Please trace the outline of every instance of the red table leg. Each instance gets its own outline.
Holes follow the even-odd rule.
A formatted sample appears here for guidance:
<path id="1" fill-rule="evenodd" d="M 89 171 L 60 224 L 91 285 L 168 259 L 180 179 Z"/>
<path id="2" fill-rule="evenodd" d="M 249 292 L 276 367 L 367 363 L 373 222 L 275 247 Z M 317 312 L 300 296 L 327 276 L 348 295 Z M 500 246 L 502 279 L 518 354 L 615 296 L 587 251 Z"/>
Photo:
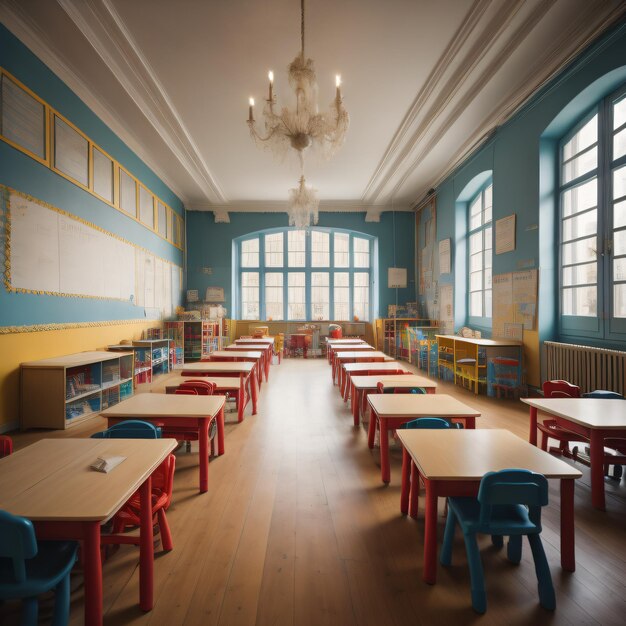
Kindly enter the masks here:
<path id="1" fill-rule="evenodd" d="M 411 462 L 410 472 L 411 470 L 410 485 L 410 506 L 409 513 L 411 518 L 417 519 L 418 513 L 419 497 L 420 481 L 420 476 L 416 464 Z"/>
<path id="2" fill-rule="evenodd" d="M 381 478 L 384 483 L 388 484 L 390 480 L 389 444 L 389 434 L 387 422 L 386 420 L 379 417 L 380 448 Z"/>
<path id="3" fill-rule="evenodd" d="M 256 374 L 258 386 L 259 391 L 261 389 L 262 381 L 262 373 L 260 369 L 260 364 L 258 360 L 257 360 L 254 365 L 253 370 Z"/>
<path id="4" fill-rule="evenodd" d="M 224 432 L 225 428 L 224 423 L 224 407 L 222 407 L 219 412 L 216 418 L 217 422 L 217 435 L 218 451 L 218 455 L 223 455 L 225 451 L 224 440 Z"/>
<path id="5" fill-rule="evenodd" d="M 410 480 L 411 462 L 410 455 L 403 446 L 402 470 L 401 487 L 400 509 L 402 514 L 405 515 L 408 513 L 409 505 Z"/>
<path id="6" fill-rule="evenodd" d="M 272 357 L 271 355 L 272 353 L 270 347 L 270 352 L 265 351 L 265 374 L 266 382 L 270 381 L 269 380 L 269 377 L 270 365 Z"/>
<path id="7" fill-rule="evenodd" d="M 377 420 L 377 416 L 373 409 L 370 412 L 370 418 L 368 426 L 368 447 L 373 450 L 374 447 L 375 437 Z"/>
<path id="8" fill-rule="evenodd" d="M 574 513 L 574 479 L 561 479 L 561 565 L 564 570 L 572 572 L 575 571 L 575 536 Z"/>
<path id="9" fill-rule="evenodd" d="M 468 429 L 475 429 L 475 417 L 466 417 L 465 420 L 465 428 Z"/>
<path id="10" fill-rule="evenodd" d="M 437 565 L 436 561 L 437 557 L 437 484 L 429 480 L 424 480 L 426 492 L 425 526 L 424 549 L 424 559 L 423 580 L 429 584 L 436 584 Z"/>
<path id="11" fill-rule="evenodd" d="M 209 461 L 208 438 L 209 418 L 201 418 L 199 421 L 199 430 L 198 434 L 199 446 L 199 468 L 200 478 L 199 482 L 200 492 L 203 493 L 208 490 L 208 469 Z"/>
<path id="12" fill-rule="evenodd" d="M 240 377 L 240 387 L 238 393 L 237 399 L 238 417 L 238 422 L 242 422 L 244 418 L 244 414 L 246 393 L 245 386 L 247 384 L 247 380 L 242 374 Z"/>
<path id="13" fill-rule="evenodd" d="M 592 505 L 599 510 L 605 510 L 604 475 L 603 460 L 604 462 L 604 434 L 599 430 L 595 429 L 591 429 L 590 444 L 591 483 L 592 499 Z"/>
<path id="14" fill-rule="evenodd" d="M 350 394 L 351 382 L 351 377 L 347 371 L 345 372 L 344 373 L 344 390 L 343 399 L 346 403 L 348 399 Z"/>
<path id="15" fill-rule="evenodd" d="M 254 368 L 253 368 L 250 375 L 251 379 L 251 391 L 252 403 L 253 407 L 252 414 L 255 415 L 257 414 L 257 403 L 258 393 L 257 388 L 256 373 Z"/>
<path id="16" fill-rule="evenodd" d="M 140 569 L 139 573 L 140 585 L 140 608 L 144 611 L 150 611 L 153 607 L 153 577 L 154 551 L 152 517 L 151 492 L 151 475 L 144 482 L 139 489 L 140 499 Z M 204 459 L 208 464 L 208 456 Z M 202 451 L 202 443 L 200 445 Z"/>
<path id="17" fill-rule="evenodd" d="M 83 558 L 85 593 L 85 605 L 84 612 L 85 624 L 102 625 L 103 615 L 103 599 L 102 576 L 100 522 L 90 522 L 83 525 Z"/>
<path id="18" fill-rule="evenodd" d="M 529 442 L 533 445 L 537 446 L 537 408 L 530 406 L 530 423 Z"/>
<path id="19" fill-rule="evenodd" d="M 331 359 L 331 373 L 333 385 L 335 384 L 336 374 L 336 360 L 334 356 L 334 354 Z"/>
<path id="20" fill-rule="evenodd" d="M 356 390 L 356 389 L 352 383 L 351 404 L 354 425 L 358 426 L 360 422 L 360 403 L 361 401 L 360 396 L 360 392 Z"/>

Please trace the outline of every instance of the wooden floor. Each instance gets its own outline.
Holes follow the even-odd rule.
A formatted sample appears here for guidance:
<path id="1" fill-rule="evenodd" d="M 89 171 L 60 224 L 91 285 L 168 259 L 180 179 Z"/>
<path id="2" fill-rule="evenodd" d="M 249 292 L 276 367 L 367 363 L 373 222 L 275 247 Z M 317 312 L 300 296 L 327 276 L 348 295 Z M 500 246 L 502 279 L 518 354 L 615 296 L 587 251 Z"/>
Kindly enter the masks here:
<path id="1" fill-rule="evenodd" d="M 262 384 L 258 416 L 251 416 L 248 408 L 243 424 L 227 424 L 226 454 L 210 463 L 208 493 L 199 496 L 196 447 L 193 454 L 178 453 L 173 503 L 168 513 L 176 548 L 170 553 L 158 553 L 155 565 L 155 607 L 145 615 L 138 608 L 138 550 L 125 545 L 104 564 L 104 614 L 106 624 L 197 625 L 367 625 L 465 624 L 479 621 L 483 624 L 625 624 L 626 616 L 626 482 L 608 484 L 607 513 L 591 509 L 588 471 L 575 487 L 577 572 L 569 575 L 560 569 L 558 483 L 551 484 L 550 505 L 544 511 L 543 537 L 557 594 L 557 611 L 551 614 L 539 607 L 534 570 L 527 543 L 521 565 L 514 566 L 485 537 L 481 544 L 487 584 L 488 610 L 482 618 L 473 613 L 470 602 L 469 577 L 462 539 L 457 533 L 453 567 L 438 569 L 438 583 L 431 587 L 422 582 L 423 508 L 417 521 L 399 515 L 400 452 L 392 451 L 392 482 L 388 487 L 381 484 L 377 450 L 369 452 L 364 429 L 353 427 L 351 415 L 331 381 L 329 367 L 324 359 L 290 359 L 272 367 L 269 384 Z M 527 440 L 528 408 L 516 401 L 495 401 L 443 383 L 438 392 L 451 393 L 482 412 L 478 428 L 505 427 Z M 97 418 L 68 432 L 15 434 L 15 445 L 19 448 L 45 436 L 86 436 L 104 426 Z M 82 588 L 79 574 L 73 578 L 72 624 L 83 623 Z M 0 624 L 16 624 L 15 605 L 0 606 Z M 226 421 L 235 422 L 235 414 L 228 413 Z"/>

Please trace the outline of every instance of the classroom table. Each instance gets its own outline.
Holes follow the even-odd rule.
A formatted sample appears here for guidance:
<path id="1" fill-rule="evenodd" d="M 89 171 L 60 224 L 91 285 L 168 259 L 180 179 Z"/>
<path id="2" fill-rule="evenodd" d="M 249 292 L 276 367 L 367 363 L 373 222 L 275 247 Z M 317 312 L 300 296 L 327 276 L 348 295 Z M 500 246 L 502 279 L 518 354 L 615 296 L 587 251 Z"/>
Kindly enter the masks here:
<path id="1" fill-rule="evenodd" d="M 210 362 L 202 361 L 195 363 L 185 364 L 181 372 L 181 376 L 194 377 L 228 377 L 239 376 L 240 380 L 240 391 L 237 399 L 238 413 L 238 422 L 243 421 L 245 408 L 250 398 L 252 401 L 252 414 L 257 415 L 257 401 L 258 395 L 257 391 L 256 370 L 255 364 L 250 362 Z"/>
<path id="2" fill-rule="evenodd" d="M 437 387 L 437 383 L 425 377 L 414 375 L 396 375 L 398 374 L 386 375 L 362 376 L 357 373 L 349 374 L 349 385 L 351 389 L 351 408 L 355 426 L 359 426 L 361 407 L 370 392 L 376 391 L 378 383 L 382 382 L 383 386 L 408 388 L 417 387 L 421 387 L 426 389 L 427 393 L 435 393 Z"/>
<path id="3" fill-rule="evenodd" d="M 357 376 L 364 375 L 363 372 L 372 371 L 379 371 L 388 370 L 391 372 L 396 372 L 401 371 L 411 373 L 405 366 L 394 360 L 390 356 L 384 361 L 378 361 L 373 364 L 370 362 L 356 362 L 343 364 L 341 367 L 341 372 L 344 378 L 344 383 L 340 390 L 345 403 L 352 395 L 352 389 L 351 380 L 353 376 Z"/>
<path id="4" fill-rule="evenodd" d="M 333 351 L 336 347 L 351 346 L 357 346 L 365 344 L 367 345 L 365 341 L 361 339 L 326 339 L 326 349 L 328 362 L 331 363 L 331 359 Z"/>
<path id="5" fill-rule="evenodd" d="M 339 354 L 347 352 L 360 352 L 364 351 L 367 352 L 372 351 L 376 351 L 374 347 L 368 344 L 363 342 L 358 344 L 344 344 L 330 347 L 327 352 L 330 352 L 330 356 L 329 361 L 331 365 L 336 368 L 336 359 Z"/>
<path id="6" fill-rule="evenodd" d="M 141 511 L 139 568 L 140 608 L 147 612 L 153 608 L 153 577 L 154 555 L 151 503 L 151 475 L 176 447 L 175 439 L 142 440 L 134 439 L 65 439 L 43 439 L 0 460 L 0 510 L 31 519 L 39 540 L 74 540 L 82 542 L 82 553 L 84 576 L 84 623 L 90 625 L 102 625 L 103 599 L 101 549 L 101 524 L 111 519 L 135 492 L 139 489 Z M 108 474 L 90 470 L 89 465 L 102 457 L 125 456 L 125 460 Z"/>
<path id="7" fill-rule="evenodd" d="M 237 377 L 214 377 L 208 376 L 196 377 L 184 376 L 180 375 L 177 377 L 172 377 L 168 379 L 168 383 L 165 387 L 165 394 L 173 394 L 180 385 L 187 381 L 192 381 L 209 382 L 215 384 L 215 395 L 236 395 L 240 392 L 241 386 L 241 380 Z"/>
<path id="8" fill-rule="evenodd" d="M 564 570 L 575 571 L 574 504 L 574 480 L 582 476 L 581 472 L 559 459 L 535 447 L 506 430 L 500 429 L 459 430 L 455 429 L 422 429 L 418 430 L 398 430 L 398 436 L 403 446 L 401 505 L 402 513 L 406 515 L 409 490 L 416 490 L 411 495 L 416 499 L 420 480 L 409 481 L 410 463 L 414 463 L 425 485 L 426 493 L 423 578 L 425 582 L 432 584 L 436 583 L 437 565 L 437 498 L 450 496 L 463 497 L 476 497 L 480 482 L 486 472 L 512 468 L 527 469 L 545 476 L 550 479 L 560 479 L 560 491 L 561 565 Z"/>
<path id="9" fill-rule="evenodd" d="M 458 377 L 466 378 L 473 387 L 477 396 L 479 383 L 487 380 L 487 363 L 489 358 L 504 356 L 517 358 L 519 365 L 519 376 L 521 381 L 523 346 L 522 342 L 516 340 L 500 339 L 466 338 L 455 335 L 435 335 L 438 342 L 438 366 L 447 367 L 452 363 L 455 384 Z M 474 361 L 473 367 L 469 364 L 459 368 L 459 362 L 463 359 L 470 359 Z M 441 354 L 452 354 L 452 361 L 441 360 Z M 484 362 L 479 361 L 479 352 L 482 348 L 486 354 Z M 459 375 L 459 370 L 464 372 Z"/>
<path id="10" fill-rule="evenodd" d="M 604 439 L 609 438 L 626 438 L 626 401 L 588 398 L 523 398 L 522 401 L 530 406 L 530 429 L 529 442 L 537 446 L 537 411 L 547 413 L 563 428 L 581 435 L 590 442 L 591 486 L 592 504 L 596 509 L 605 510 L 604 469 Z"/>
<path id="11" fill-rule="evenodd" d="M 108 420 L 108 426 L 130 419 L 144 420 L 166 427 L 183 427 L 191 432 L 197 432 L 199 445 L 199 489 L 201 493 L 208 491 L 209 445 L 209 429 L 211 421 L 216 420 L 217 430 L 218 455 L 224 454 L 224 416 L 225 396 L 202 396 L 143 393 L 133 396 L 101 412 L 100 415 Z"/>
<path id="12" fill-rule="evenodd" d="M 394 359 L 383 352 L 372 350 L 368 351 L 349 351 L 336 353 L 333 357 L 332 379 L 334 384 L 336 376 L 338 378 L 338 382 L 342 396 L 342 398 L 345 392 L 345 378 L 343 370 L 344 365 L 350 363 L 371 363 L 378 362 L 393 361 Z"/>
<path id="13" fill-rule="evenodd" d="M 244 352 L 249 350 L 254 351 L 261 351 L 263 354 L 263 365 L 265 369 L 265 375 L 266 381 L 268 381 L 270 366 L 272 362 L 273 354 L 273 345 L 270 343 L 254 343 L 238 344 L 234 343 L 223 348 L 227 351 L 238 352 Z"/>
<path id="14" fill-rule="evenodd" d="M 273 346 L 275 342 L 275 337 L 269 336 L 263 337 L 254 337 L 238 338 L 233 343 L 242 345 L 248 343 L 265 343 L 269 344 Z"/>
<path id="15" fill-rule="evenodd" d="M 262 381 L 264 370 L 264 366 L 262 363 L 264 359 L 264 351 L 249 351 L 237 352 L 222 350 L 212 352 L 209 356 L 209 361 L 214 362 L 251 362 L 255 364 L 259 389 L 261 388 Z M 266 373 L 265 371 L 267 383 L 267 370 Z"/>
<path id="16" fill-rule="evenodd" d="M 481 413 L 446 394 L 369 394 L 368 401 L 371 411 L 371 416 L 368 429 L 368 447 L 373 450 L 377 426 L 380 431 L 380 457 L 382 482 L 390 483 L 389 442 L 388 433 L 398 428 L 406 422 L 423 417 L 437 417 L 456 421 L 463 420 L 465 429 L 475 429 L 475 418 L 479 417 Z"/>

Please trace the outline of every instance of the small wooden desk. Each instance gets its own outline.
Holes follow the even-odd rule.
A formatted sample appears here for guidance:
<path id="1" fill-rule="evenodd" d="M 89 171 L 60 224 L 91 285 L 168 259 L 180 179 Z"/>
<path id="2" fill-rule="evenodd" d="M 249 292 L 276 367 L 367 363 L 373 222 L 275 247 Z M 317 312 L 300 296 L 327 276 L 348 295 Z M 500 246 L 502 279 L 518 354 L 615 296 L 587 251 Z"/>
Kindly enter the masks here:
<path id="1" fill-rule="evenodd" d="M 399 430 L 398 435 L 403 446 L 403 467 L 401 501 L 402 512 L 406 514 L 406 503 L 408 499 L 410 461 L 416 464 L 426 488 L 424 555 L 424 581 L 431 584 L 436 583 L 437 555 L 437 498 L 452 496 L 477 496 L 481 478 L 488 472 L 512 468 L 527 469 L 553 479 L 561 479 L 561 566 L 568 571 L 575 571 L 574 512 L 574 480 L 581 477 L 581 472 L 559 459 L 529 444 L 506 430 L 496 429 L 462 430 L 453 429 L 425 430 Z"/>
<path id="2" fill-rule="evenodd" d="M 437 417 L 463 421 L 466 429 L 475 429 L 475 418 L 482 414 L 478 411 L 445 394 L 428 394 L 424 395 L 408 394 L 370 394 L 367 399 L 371 409 L 371 417 L 368 430 L 368 445 L 371 450 L 374 446 L 376 427 L 380 429 L 380 448 L 381 478 L 384 483 L 390 483 L 389 443 L 388 434 L 389 430 L 395 430 L 405 423 L 414 419 L 422 417 Z"/>
<path id="3" fill-rule="evenodd" d="M 273 346 L 275 342 L 275 338 L 270 336 L 266 337 L 248 338 L 242 338 L 236 339 L 234 343 L 241 345 L 248 343 L 265 343 L 269 344 Z"/>
<path id="4" fill-rule="evenodd" d="M 166 394 L 173 394 L 182 383 L 189 380 L 195 380 L 203 382 L 209 382 L 216 385 L 215 394 L 218 395 L 236 395 L 240 392 L 241 383 L 240 379 L 235 377 L 226 378 L 205 376 L 193 378 L 193 377 L 180 375 L 178 378 L 170 378 L 168 382 L 172 384 L 166 384 L 165 391 Z"/>
<path id="5" fill-rule="evenodd" d="M 458 360 L 469 357 L 475 361 L 474 366 L 467 369 L 472 373 L 467 378 L 474 387 L 475 394 L 478 394 L 479 381 L 487 379 L 487 362 L 490 354 L 497 356 L 513 356 L 518 359 L 520 371 L 522 367 L 522 342 L 514 340 L 466 338 L 455 335 L 435 335 L 437 339 L 439 352 L 438 359 L 439 366 L 448 367 L 452 363 L 455 384 L 458 376 Z M 485 348 L 486 356 L 484 363 L 479 363 L 478 353 L 481 348 Z M 452 352 L 453 358 L 451 362 L 440 359 L 442 353 L 448 353 Z"/>
<path id="6" fill-rule="evenodd" d="M 561 426 L 590 440 L 591 486 L 592 504 L 596 509 L 605 510 L 604 469 L 604 440 L 609 437 L 626 438 L 626 401 L 588 398 L 523 398 L 522 401 L 530 406 L 530 429 L 529 442 L 537 446 L 537 410 L 549 414 Z"/>
<path id="7" fill-rule="evenodd" d="M 329 347 L 328 351 L 330 354 L 330 362 L 332 366 L 336 368 L 337 364 L 336 359 L 338 355 L 347 352 L 364 352 L 375 351 L 375 348 L 370 345 L 363 342 L 358 344 L 343 344 Z"/>
<path id="8" fill-rule="evenodd" d="M 407 388 L 418 387 L 422 387 L 426 389 L 427 393 L 435 393 L 437 387 L 437 383 L 427 378 L 414 375 L 389 375 L 359 376 L 357 371 L 351 374 L 346 372 L 348 376 L 351 389 L 351 408 L 355 426 L 359 426 L 360 411 L 368 394 L 372 391 L 376 391 L 379 381 L 385 386 L 402 387 Z"/>
<path id="9" fill-rule="evenodd" d="M 333 355 L 333 365 L 332 372 L 333 384 L 337 375 L 342 398 L 345 392 L 345 378 L 342 366 L 349 363 L 358 363 L 356 362 L 367 363 L 393 361 L 394 359 L 382 352 L 373 350 L 366 350 L 362 351 L 345 351 L 339 352 Z"/>
<path id="10" fill-rule="evenodd" d="M 367 345 L 365 341 L 360 339 L 326 339 L 326 345 L 328 362 L 331 363 L 332 355 L 336 348 L 340 348 L 346 346 L 354 346 Z"/>
<path id="11" fill-rule="evenodd" d="M 250 398 L 252 401 L 252 414 L 257 415 L 257 401 L 258 395 L 255 364 L 250 362 L 218 362 L 212 361 L 193 363 L 184 365 L 181 374 L 182 376 L 193 377 L 203 376 L 216 377 L 228 377 L 239 376 L 240 380 L 240 391 L 237 399 L 238 413 L 238 422 L 243 421 L 245 408 Z"/>
<path id="12" fill-rule="evenodd" d="M 253 351 L 249 350 L 238 352 L 222 350 L 212 352 L 209 358 L 211 362 L 251 362 L 255 364 L 256 368 L 259 390 L 261 387 L 264 370 L 264 351 Z M 265 371 L 266 377 L 267 382 L 267 371 Z"/>
<path id="13" fill-rule="evenodd" d="M 268 381 L 270 366 L 272 362 L 273 354 L 273 345 L 270 343 L 254 343 L 238 344 L 231 344 L 225 347 L 226 351 L 238 352 L 253 351 L 261 351 L 263 354 L 263 363 L 265 370 L 265 379 Z"/>
<path id="14" fill-rule="evenodd" d="M 44 439 L 0 460 L 0 509 L 32 520 L 38 538 L 42 540 L 74 540 L 82 542 L 85 589 L 84 623 L 90 625 L 102 624 L 103 599 L 101 550 L 101 524 L 112 518 L 115 514 L 138 489 L 140 496 L 140 608 L 145 611 L 151 610 L 153 605 L 153 562 L 154 558 L 151 501 L 151 475 L 176 447 L 175 439 L 144 440 L 130 439 Z M 107 474 L 92 471 L 88 466 L 100 456 L 123 456 L 127 459 Z"/>
<path id="15" fill-rule="evenodd" d="M 185 427 L 192 431 L 197 431 L 199 446 L 199 489 L 201 493 L 208 491 L 209 443 L 209 427 L 211 421 L 217 420 L 218 455 L 224 454 L 224 414 L 225 396 L 199 396 L 164 394 L 143 393 L 136 395 L 109 408 L 100 414 L 108 420 L 108 426 L 129 419 L 138 419 L 168 426 Z"/>

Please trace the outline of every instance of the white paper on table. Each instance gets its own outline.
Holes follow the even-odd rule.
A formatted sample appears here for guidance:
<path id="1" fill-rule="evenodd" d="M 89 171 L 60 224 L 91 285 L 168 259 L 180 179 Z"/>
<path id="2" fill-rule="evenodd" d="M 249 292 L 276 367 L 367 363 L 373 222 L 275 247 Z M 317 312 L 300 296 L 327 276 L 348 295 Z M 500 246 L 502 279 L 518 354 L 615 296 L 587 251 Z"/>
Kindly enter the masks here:
<path id="1" fill-rule="evenodd" d="M 118 456 L 112 456 L 110 457 L 97 457 L 96 461 L 90 465 L 90 468 L 96 471 L 103 473 L 108 473 L 124 461 L 128 457 Z"/>

